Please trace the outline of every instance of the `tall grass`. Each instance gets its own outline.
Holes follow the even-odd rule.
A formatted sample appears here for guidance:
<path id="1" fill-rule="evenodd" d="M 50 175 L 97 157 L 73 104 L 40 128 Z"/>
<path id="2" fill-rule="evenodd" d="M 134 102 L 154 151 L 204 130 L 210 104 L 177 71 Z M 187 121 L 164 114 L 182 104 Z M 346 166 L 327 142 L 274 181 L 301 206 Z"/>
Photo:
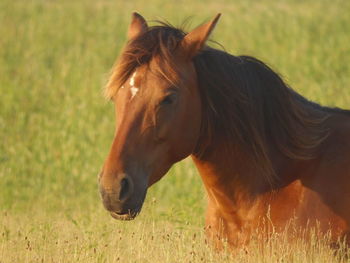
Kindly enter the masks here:
<path id="1" fill-rule="evenodd" d="M 0 244 L 1 262 L 150 262 L 235 262 L 240 263 L 245 262 L 250 263 L 262 262 L 266 263 L 277 262 L 315 262 L 319 263 L 340 262 L 347 262 L 345 246 L 341 247 L 340 253 L 336 254 L 326 245 L 329 238 L 319 239 L 315 236 L 309 241 L 301 240 L 291 243 L 282 236 L 274 234 L 268 242 L 262 244 L 254 239 L 249 246 L 243 249 L 231 250 L 226 247 L 220 252 L 214 251 L 211 245 L 206 241 L 202 229 L 188 224 L 176 223 L 166 220 L 160 221 L 154 220 L 155 215 L 146 215 L 140 220 L 133 222 L 118 222 L 108 218 L 102 213 L 94 214 L 90 213 L 85 216 L 80 213 L 63 214 L 59 212 L 48 218 L 47 214 L 36 214 L 30 222 L 22 220 L 24 216 L 16 215 L 2 214 L 3 225 L 1 231 L 3 232 Z M 153 205 L 148 204 L 147 208 L 151 214 L 155 211 Z"/>
<path id="2" fill-rule="evenodd" d="M 192 15 L 192 26 L 209 19 L 221 11 L 223 15 L 212 37 L 222 44 L 230 53 L 254 55 L 266 62 L 283 75 L 292 87 L 307 97 L 323 104 L 350 108 L 350 2 L 341 0 L 299 1 L 295 0 L 237 1 L 222 0 L 218 1 L 163 1 L 159 0 L 145 1 L 79 0 L 73 1 L 23 0 L 1 0 L 0 8 L 0 262 L 114 262 L 163 262 L 221 262 L 234 260 L 238 262 L 330 262 L 336 259 L 322 241 L 315 240 L 314 246 L 308 247 L 302 243 L 292 246 L 282 242 L 275 242 L 261 249 L 253 244 L 249 249 L 236 252 L 232 259 L 229 253 L 216 253 L 206 245 L 203 232 L 205 203 L 205 194 L 198 175 L 189 159 L 176 165 L 163 180 L 150 189 L 143 211 L 134 222 L 116 222 L 103 210 L 97 190 L 97 175 L 112 140 L 114 125 L 113 106 L 102 99 L 101 91 L 108 72 L 125 40 L 125 35 L 132 11 L 137 10 L 148 19 L 164 18 L 177 25 Z"/>

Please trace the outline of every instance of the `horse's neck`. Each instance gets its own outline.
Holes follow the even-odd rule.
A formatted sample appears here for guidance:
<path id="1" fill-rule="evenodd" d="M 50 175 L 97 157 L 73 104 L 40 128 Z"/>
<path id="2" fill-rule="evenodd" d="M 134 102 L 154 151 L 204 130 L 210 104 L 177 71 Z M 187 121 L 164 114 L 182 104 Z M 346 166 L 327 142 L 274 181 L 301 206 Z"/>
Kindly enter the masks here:
<path id="1" fill-rule="evenodd" d="M 263 182 L 257 178 L 257 180 L 247 180 L 252 177 L 254 173 L 254 169 L 244 160 L 235 161 L 235 156 L 220 155 L 219 153 L 213 153 L 205 158 L 199 158 L 195 156 L 191 156 L 199 172 L 208 194 L 209 199 L 219 206 L 224 203 L 230 207 L 238 206 L 240 201 L 245 200 L 251 200 L 256 194 L 259 188 L 264 188 Z"/>
<path id="2" fill-rule="evenodd" d="M 224 207 L 233 211 L 241 209 L 248 211 L 250 207 L 255 207 L 261 200 L 265 198 L 276 189 L 282 187 L 296 179 L 292 172 L 286 173 L 286 169 L 292 171 L 293 162 L 277 155 L 273 157 L 273 161 L 280 177 L 273 185 L 263 176 L 259 172 L 244 155 L 240 150 L 233 151 L 229 154 L 223 154 L 220 147 L 214 147 L 212 151 L 200 157 L 193 155 L 192 158 L 201 176 L 208 194 L 209 202 L 219 207 Z"/>

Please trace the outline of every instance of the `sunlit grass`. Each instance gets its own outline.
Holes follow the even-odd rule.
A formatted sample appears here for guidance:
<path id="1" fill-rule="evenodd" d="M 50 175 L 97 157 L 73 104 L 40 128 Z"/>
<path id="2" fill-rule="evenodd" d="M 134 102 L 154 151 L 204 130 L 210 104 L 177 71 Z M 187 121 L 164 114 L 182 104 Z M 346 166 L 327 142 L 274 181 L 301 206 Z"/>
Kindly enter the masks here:
<path id="1" fill-rule="evenodd" d="M 135 222 L 115 222 L 102 208 L 97 189 L 97 175 L 112 140 L 114 129 L 113 107 L 102 98 L 102 89 L 107 74 L 124 42 L 131 11 L 137 10 L 148 19 L 164 18 L 177 26 L 186 18 L 192 16 L 192 26 L 209 19 L 219 12 L 224 13 L 212 37 L 232 53 L 253 55 L 266 62 L 283 75 L 292 87 L 310 99 L 328 105 L 350 108 L 350 1 L 300 1 L 293 0 L 273 1 L 231 1 L 227 0 L 213 1 L 166 1 L 156 0 L 114 1 L 110 0 L 44 1 L 2 0 L 0 4 L 0 239 L 0 262 L 111 262 L 148 262 L 265 262 L 329 262 L 336 260 L 322 240 L 316 240 L 310 248 L 301 242 L 293 246 L 277 241 L 262 250 L 253 244 L 249 249 L 235 252 L 232 260 L 226 253 L 216 253 L 205 244 L 204 232 L 205 194 L 199 178 L 189 159 L 179 164 L 170 173 L 149 191 L 144 209 Z"/>
<path id="2" fill-rule="evenodd" d="M 342 244 L 338 254 L 328 246 L 330 240 L 326 237 L 320 238 L 314 236 L 309 240 L 300 239 L 289 242 L 285 235 L 273 234 L 269 240 L 262 243 L 255 239 L 245 248 L 230 250 L 226 245 L 221 251 L 215 251 L 205 237 L 202 229 L 188 224 L 170 222 L 166 220 L 162 221 L 155 221 L 153 216 L 146 215 L 143 219 L 137 219 L 133 222 L 120 222 L 106 217 L 100 208 L 94 213 L 74 213 L 66 214 L 58 212 L 54 215 L 49 217 L 44 214 L 32 214 L 25 216 L 13 216 L 7 213 L 1 213 L 0 242 L 0 253 L 2 262 L 151 262 L 252 262 L 315 262 L 319 263 L 340 262 L 347 262 L 346 255 L 346 249 Z M 148 210 L 152 213 L 153 207 L 148 206 Z"/>

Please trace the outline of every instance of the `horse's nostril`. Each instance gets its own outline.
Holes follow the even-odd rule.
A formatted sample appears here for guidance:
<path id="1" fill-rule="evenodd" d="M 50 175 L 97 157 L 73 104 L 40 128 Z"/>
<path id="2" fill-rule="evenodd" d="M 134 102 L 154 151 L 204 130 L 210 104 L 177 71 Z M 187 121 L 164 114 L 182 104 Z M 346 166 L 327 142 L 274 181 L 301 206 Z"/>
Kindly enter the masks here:
<path id="1" fill-rule="evenodd" d="M 120 188 L 119 199 L 120 201 L 124 201 L 129 198 L 132 193 L 133 189 L 133 184 L 130 178 L 128 176 L 124 178 L 123 178 L 120 183 Z"/>

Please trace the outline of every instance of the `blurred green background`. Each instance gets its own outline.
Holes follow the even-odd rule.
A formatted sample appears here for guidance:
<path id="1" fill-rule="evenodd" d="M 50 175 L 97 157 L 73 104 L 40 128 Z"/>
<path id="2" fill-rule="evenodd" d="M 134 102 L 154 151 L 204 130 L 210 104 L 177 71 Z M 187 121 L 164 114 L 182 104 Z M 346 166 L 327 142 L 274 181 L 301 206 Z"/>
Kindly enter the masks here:
<path id="1" fill-rule="evenodd" d="M 7 225 L 5 217 L 11 216 L 27 223 L 24 229 L 35 228 L 36 217 L 45 223 L 56 217 L 61 220 L 86 221 L 88 225 L 96 224 L 94 214 L 113 227 L 114 222 L 102 207 L 97 189 L 97 175 L 111 144 L 114 131 L 114 112 L 112 104 L 103 99 L 102 90 L 109 71 L 126 39 L 126 32 L 132 11 L 139 11 L 147 20 L 164 19 L 175 25 L 179 25 L 187 18 L 191 17 L 190 29 L 222 12 L 222 16 L 211 38 L 223 45 L 228 52 L 238 55 L 245 54 L 255 56 L 271 66 L 296 90 L 308 98 L 326 105 L 350 108 L 350 1 L 334 0 L 305 1 L 289 0 L 241 1 L 217 0 L 168 1 L 160 0 L 145 1 L 79 0 L 72 1 L 36 0 L 29 1 L 11 0 L 1 0 L 0 5 L 0 221 L 11 233 L 13 225 Z M 204 221 L 205 194 L 198 175 L 190 160 L 186 160 L 173 168 L 166 177 L 150 189 L 145 207 L 137 220 L 164 221 L 180 227 L 190 225 L 199 230 Z M 2 240 L 4 249 L 12 237 Z"/>

